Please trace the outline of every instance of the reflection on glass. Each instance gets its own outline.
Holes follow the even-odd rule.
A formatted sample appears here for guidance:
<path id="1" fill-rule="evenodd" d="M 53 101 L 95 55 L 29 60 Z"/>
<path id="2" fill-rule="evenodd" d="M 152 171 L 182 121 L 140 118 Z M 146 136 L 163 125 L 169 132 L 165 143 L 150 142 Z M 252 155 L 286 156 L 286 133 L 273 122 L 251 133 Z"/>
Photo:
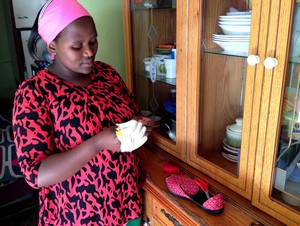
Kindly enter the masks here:
<path id="1" fill-rule="evenodd" d="M 294 21 L 292 33 L 290 53 L 290 58 L 288 68 L 288 73 L 286 79 L 286 83 L 283 107 L 281 132 L 280 136 L 277 160 L 276 159 L 274 186 L 272 196 L 298 210 L 300 210 L 300 86 L 300 12 L 300 2 L 296 2 L 295 8 Z"/>

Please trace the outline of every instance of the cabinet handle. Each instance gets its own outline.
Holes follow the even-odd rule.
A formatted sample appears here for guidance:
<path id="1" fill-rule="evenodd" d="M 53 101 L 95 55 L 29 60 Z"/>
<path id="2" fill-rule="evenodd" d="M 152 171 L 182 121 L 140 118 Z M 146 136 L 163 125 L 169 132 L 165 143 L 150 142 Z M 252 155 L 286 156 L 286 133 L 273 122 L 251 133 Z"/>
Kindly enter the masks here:
<path id="1" fill-rule="evenodd" d="M 263 224 L 257 221 L 253 221 L 255 222 L 252 222 L 248 225 L 251 226 L 263 226 Z"/>
<path id="2" fill-rule="evenodd" d="M 272 69 L 278 65 L 278 60 L 276 58 L 268 57 L 264 60 L 264 65 L 266 69 Z"/>
<path id="3" fill-rule="evenodd" d="M 165 216 L 168 220 L 169 220 L 176 226 L 181 226 L 181 224 L 172 216 L 163 209 L 161 209 L 161 211 Z"/>
<path id="4" fill-rule="evenodd" d="M 247 59 L 247 61 L 248 65 L 253 66 L 254 66 L 260 62 L 260 60 L 259 56 L 255 55 L 249 55 Z"/>
<path id="5" fill-rule="evenodd" d="M 151 221 L 147 218 L 147 219 L 143 221 L 143 226 L 146 226 L 151 225 Z"/>

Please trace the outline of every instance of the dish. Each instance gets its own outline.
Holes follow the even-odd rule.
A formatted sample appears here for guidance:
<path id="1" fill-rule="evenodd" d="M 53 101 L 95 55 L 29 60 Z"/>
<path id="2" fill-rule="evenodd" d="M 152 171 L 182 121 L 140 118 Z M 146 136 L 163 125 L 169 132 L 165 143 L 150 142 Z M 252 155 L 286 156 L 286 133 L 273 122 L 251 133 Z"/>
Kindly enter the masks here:
<path id="1" fill-rule="evenodd" d="M 226 137 L 223 141 L 223 148 L 224 146 L 231 150 L 236 152 L 240 152 L 240 148 L 230 146 L 228 143 Z"/>
<path id="2" fill-rule="evenodd" d="M 234 42 L 232 43 L 237 42 L 242 42 L 249 43 L 249 40 L 245 39 L 228 39 L 224 38 L 226 39 L 222 38 L 212 38 L 213 41 L 227 42 L 231 43 L 229 42 Z"/>
<path id="3" fill-rule="evenodd" d="M 141 113 L 142 115 L 147 117 L 152 115 L 152 112 L 147 110 L 141 110 Z"/>
<path id="4" fill-rule="evenodd" d="M 224 145 L 223 144 L 223 148 L 228 152 L 234 155 L 234 156 L 238 156 L 239 154 L 240 149 L 239 151 L 237 151 L 233 150 L 228 147 Z"/>
<path id="5" fill-rule="evenodd" d="M 236 42 L 234 41 L 230 42 L 213 40 L 213 42 L 214 42 L 220 46 L 220 47 L 226 51 L 237 52 L 248 52 L 249 44 L 249 42 L 240 42 L 242 41 Z"/>
<path id="6" fill-rule="evenodd" d="M 232 38 L 234 39 L 229 38 L 225 38 L 213 37 L 212 40 L 214 41 L 229 42 L 249 42 L 249 39 L 237 38 Z"/>
<path id="7" fill-rule="evenodd" d="M 239 19 L 231 18 L 219 18 L 219 22 L 244 22 L 251 23 L 251 18 L 243 18 Z"/>
<path id="8" fill-rule="evenodd" d="M 212 40 L 215 41 L 233 42 L 249 42 L 250 38 L 248 35 L 225 35 L 217 34 L 213 34 L 212 36 Z"/>
<path id="9" fill-rule="evenodd" d="M 220 20 L 219 25 L 225 25 L 240 26 L 249 26 L 251 25 L 251 21 L 245 21 L 247 22 L 241 21 L 221 21 Z"/>
<path id="10" fill-rule="evenodd" d="M 156 47 L 156 52 L 159 54 L 171 54 L 172 53 L 172 49 L 157 48 Z"/>
<path id="11" fill-rule="evenodd" d="M 218 34 L 214 34 L 211 36 L 215 38 L 230 39 L 242 39 L 249 40 L 250 38 L 250 36 L 248 35 L 230 35 Z"/>
<path id="12" fill-rule="evenodd" d="M 227 35 L 250 35 L 250 26 L 240 26 L 224 25 L 219 25 L 226 36 Z"/>
<path id="13" fill-rule="evenodd" d="M 151 116 L 153 121 L 154 121 L 154 126 L 152 127 L 156 128 L 160 126 L 161 117 L 153 115 Z"/>
<path id="14" fill-rule="evenodd" d="M 226 15 L 237 16 L 246 15 L 250 15 L 253 13 L 250 11 L 243 11 L 239 12 L 227 12 Z"/>
<path id="15" fill-rule="evenodd" d="M 250 15 L 246 15 L 248 14 L 242 15 L 236 15 L 232 14 L 228 15 L 229 14 L 225 15 L 219 16 L 219 19 L 229 19 L 233 20 L 246 19 L 250 19 L 253 17 Z"/>
<path id="16" fill-rule="evenodd" d="M 221 153 L 223 157 L 229 161 L 236 163 L 240 160 L 239 159 L 231 156 L 223 152 Z"/>

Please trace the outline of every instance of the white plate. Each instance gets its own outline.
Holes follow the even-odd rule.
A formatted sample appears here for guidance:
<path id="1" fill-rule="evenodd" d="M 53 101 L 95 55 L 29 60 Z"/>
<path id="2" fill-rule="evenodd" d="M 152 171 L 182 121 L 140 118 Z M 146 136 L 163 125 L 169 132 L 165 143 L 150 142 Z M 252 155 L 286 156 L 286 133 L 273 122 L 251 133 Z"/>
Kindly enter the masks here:
<path id="1" fill-rule="evenodd" d="M 227 142 L 227 141 L 226 137 L 223 141 L 223 146 L 225 146 L 234 151 L 239 152 L 240 152 L 240 148 L 230 146 Z"/>
<path id="2" fill-rule="evenodd" d="M 237 39 L 229 40 L 231 39 L 226 39 L 212 38 L 212 42 L 213 41 L 228 43 L 235 43 L 239 42 L 237 43 L 242 43 L 246 44 L 249 43 L 249 40 Z"/>
<path id="3" fill-rule="evenodd" d="M 218 19 L 235 19 L 233 20 L 240 19 L 250 19 L 253 17 L 250 15 L 223 15 L 218 17 L 220 18 Z"/>
<path id="4" fill-rule="evenodd" d="M 225 21 L 232 22 L 236 22 L 234 21 L 239 22 L 251 22 L 251 18 L 238 18 L 232 17 L 234 18 L 230 17 L 228 18 L 219 18 L 219 21 L 222 22 L 227 22 Z"/>
<path id="5" fill-rule="evenodd" d="M 221 153 L 224 158 L 232 162 L 236 163 L 240 160 L 238 159 L 236 159 L 232 158 L 225 153 L 223 152 Z"/>
<path id="6" fill-rule="evenodd" d="M 230 42 L 249 42 L 249 38 L 238 38 L 222 37 L 214 37 L 213 35 L 212 39 L 213 41 L 217 41 Z"/>
<path id="7" fill-rule="evenodd" d="M 240 155 L 239 154 L 239 151 L 237 151 L 233 150 L 228 147 L 224 145 L 223 144 L 223 148 L 228 152 L 231 153 L 236 156 Z"/>
<path id="8" fill-rule="evenodd" d="M 250 15 L 251 17 L 252 13 L 251 11 L 244 11 L 242 12 L 227 12 L 226 15 L 235 16 L 239 16 L 244 15 L 242 16 L 246 15 Z"/>
<path id="9" fill-rule="evenodd" d="M 218 38 L 222 39 L 220 38 L 227 39 L 245 39 L 249 40 L 250 38 L 250 36 L 248 35 L 232 35 L 216 34 L 212 34 L 213 39 L 214 38 Z"/>
<path id="10" fill-rule="evenodd" d="M 227 35 L 250 35 L 250 26 L 240 26 L 224 25 L 219 25 L 223 31 L 224 34 Z"/>
<path id="11" fill-rule="evenodd" d="M 249 43 L 249 39 L 230 39 L 216 38 L 213 37 L 212 39 L 213 41 L 228 42 L 240 42 Z"/>
<path id="12" fill-rule="evenodd" d="M 219 25 L 223 25 L 238 26 L 251 26 L 251 22 L 250 21 L 248 22 L 232 21 L 221 21 L 220 20 Z"/>
<path id="13" fill-rule="evenodd" d="M 237 155 L 232 154 L 225 151 L 222 152 L 222 153 L 227 156 L 227 157 L 232 159 L 235 160 L 239 160 L 239 156 Z"/>
<path id="14" fill-rule="evenodd" d="M 220 47 L 226 51 L 235 52 L 248 52 L 249 44 L 249 42 L 230 42 L 218 41 L 214 41 L 213 39 L 213 43 L 214 42 L 220 46 Z"/>

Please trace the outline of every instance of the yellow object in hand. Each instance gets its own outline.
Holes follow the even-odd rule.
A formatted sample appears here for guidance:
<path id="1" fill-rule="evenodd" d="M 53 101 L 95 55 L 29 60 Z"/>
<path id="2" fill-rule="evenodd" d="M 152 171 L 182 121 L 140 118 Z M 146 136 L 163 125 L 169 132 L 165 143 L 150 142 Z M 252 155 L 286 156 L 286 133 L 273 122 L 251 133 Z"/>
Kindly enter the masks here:
<path id="1" fill-rule="evenodd" d="M 122 141 L 123 136 L 121 130 L 117 129 L 116 131 L 116 135 L 119 141 Z"/>

